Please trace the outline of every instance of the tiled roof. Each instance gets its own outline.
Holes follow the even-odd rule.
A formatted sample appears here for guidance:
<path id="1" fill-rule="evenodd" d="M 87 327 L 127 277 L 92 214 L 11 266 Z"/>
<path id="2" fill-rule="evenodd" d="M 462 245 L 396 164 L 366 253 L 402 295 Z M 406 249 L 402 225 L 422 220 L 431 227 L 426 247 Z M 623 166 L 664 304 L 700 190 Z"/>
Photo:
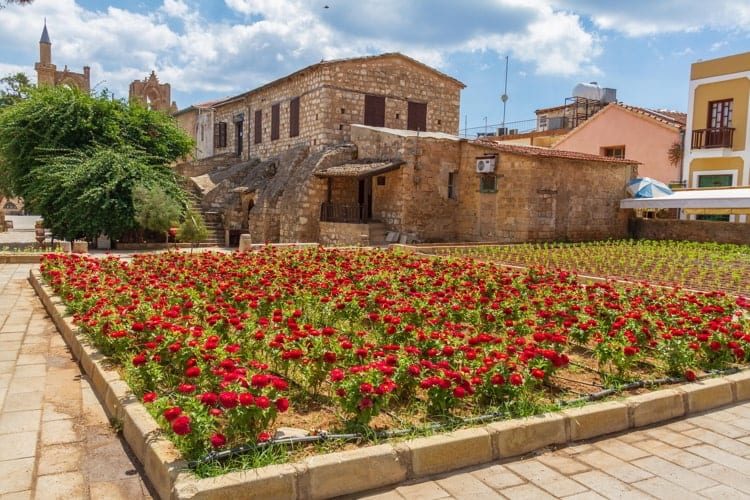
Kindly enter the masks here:
<path id="1" fill-rule="evenodd" d="M 406 162 L 400 160 L 362 159 L 343 164 L 320 168 L 315 171 L 316 177 L 353 177 L 362 178 L 369 177 L 387 172 L 398 168 Z"/>
<path id="2" fill-rule="evenodd" d="M 470 142 L 484 146 L 490 147 L 497 151 L 529 156 L 583 160 L 609 163 L 630 164 L 636 164 L 641 162 L 625 159 L 621 159 L 585 153 L 561 150 L 557 150 L 543 147 L 518 145 L 479 139 L 470 141 Z"/>
<path id="3" fill-rule="evenodd" d="M 617 103 L 621 107 L 630 111 L 644 115 L 661 122 L 677 127 L 685 127 L 687 115 L 681 112 L 669 110 L 656 110 Z"/>

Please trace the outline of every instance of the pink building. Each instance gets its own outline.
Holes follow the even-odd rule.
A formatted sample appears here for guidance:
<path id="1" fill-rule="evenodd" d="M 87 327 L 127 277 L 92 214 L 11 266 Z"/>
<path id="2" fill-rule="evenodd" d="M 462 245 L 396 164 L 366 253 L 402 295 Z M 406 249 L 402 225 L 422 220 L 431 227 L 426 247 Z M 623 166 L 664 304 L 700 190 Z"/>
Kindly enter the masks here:
<path id="1" fill-rule="evenodd" d="M 625 158 L 639 162 L 638 177 L 650 177 L 666 183 L 680 181 L 681 155 L 675 158 L 675 153 L 682 152 L 682 138 L 686 121 L 686 114 L 672 111 L 652 110 L 612 102 L 572 130 L 563 138 L 554 145 L 552 149 L 580 152 L 618 158 Z"/>

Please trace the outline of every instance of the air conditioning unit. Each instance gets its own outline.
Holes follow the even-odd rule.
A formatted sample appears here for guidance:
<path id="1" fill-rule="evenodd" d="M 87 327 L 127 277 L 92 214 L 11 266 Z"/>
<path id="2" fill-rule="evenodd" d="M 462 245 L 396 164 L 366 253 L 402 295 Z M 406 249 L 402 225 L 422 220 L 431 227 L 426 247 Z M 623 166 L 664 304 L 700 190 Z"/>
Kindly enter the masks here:
<path id="1" fill-rule="evenodd" d="M 496 159 L 493 155 L 492 157 L 485 157 L 477 158 L 476 165 L 476 173 L 490 173 L 494 172 Z"/>

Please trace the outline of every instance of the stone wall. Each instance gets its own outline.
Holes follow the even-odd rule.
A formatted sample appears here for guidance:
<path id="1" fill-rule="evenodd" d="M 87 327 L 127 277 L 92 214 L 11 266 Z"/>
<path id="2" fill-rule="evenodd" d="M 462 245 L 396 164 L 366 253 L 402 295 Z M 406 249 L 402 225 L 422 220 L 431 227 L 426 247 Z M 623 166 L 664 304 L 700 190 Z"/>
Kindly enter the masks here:
<path id="1" fill-rule="evenodd" d="M 365 95 L 370 94 L 385 97 L 385 127 L 404 130 L 407 126 L 408 102 L 427 103 L 426 130 L 457 134 L 459 128 L 460 82 L 399 54 L 385 55 L 319 63 L 264 86 L 214 106 L 214 124 L 222 122 L 227 124 L 227 139 L 225 148 L 214 144 L 212 154 L 237 151 L 235 124 L 241 117 L 243 121 L 243 144 L 241 158 L 256 157 L 267 158 L 296 145 L 304 144 L 315 150 L 350 140 L 351 124 L 363 124 Z M 299 136 L 290 137 L 290 105 L 294 98 L 299 98 Z M 276 104 L 279 108 L 279 138 L 271 140 L 272 108 Z M 261 143 L 255 143 L 255 111 L 261 112 Z M 195 139 L 198 130 L 194 128 L 190 133 Z"/>
<path id="2" fill-rule="evenodd" d="M 667 220 L 636 218 L 630 219 L 630 236 L 637 239 L 666 240 L 708 242 L 728 243 L 746 245 L 750 245 L 750 224 L 715 221 L 683 220 Z"/>
<path id="3" fill-rule="evenodd" d="M 367 224 L 340 223 L 326 222 L 320 222 L 320 244 L 328 246 L 348 246 L 369 245 L 369 229 Z"/>

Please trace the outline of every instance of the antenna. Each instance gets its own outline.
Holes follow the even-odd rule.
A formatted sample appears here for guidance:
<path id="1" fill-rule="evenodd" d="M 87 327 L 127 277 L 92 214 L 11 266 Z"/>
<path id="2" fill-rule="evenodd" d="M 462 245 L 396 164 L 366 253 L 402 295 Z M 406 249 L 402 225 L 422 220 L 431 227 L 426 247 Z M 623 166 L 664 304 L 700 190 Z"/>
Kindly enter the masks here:
<path id="1" fill-rule="evenodd" d="M 501 96 L 501 100 L 503 105 L 503 110 L 502 123 L 501 127 L 505 128 L 506 110 L 506 106 L 508 98 L 507 91 L 508 69 L 508 57 L 506 54 L 505 59 L 505 75 L 504 90 Z"/>

